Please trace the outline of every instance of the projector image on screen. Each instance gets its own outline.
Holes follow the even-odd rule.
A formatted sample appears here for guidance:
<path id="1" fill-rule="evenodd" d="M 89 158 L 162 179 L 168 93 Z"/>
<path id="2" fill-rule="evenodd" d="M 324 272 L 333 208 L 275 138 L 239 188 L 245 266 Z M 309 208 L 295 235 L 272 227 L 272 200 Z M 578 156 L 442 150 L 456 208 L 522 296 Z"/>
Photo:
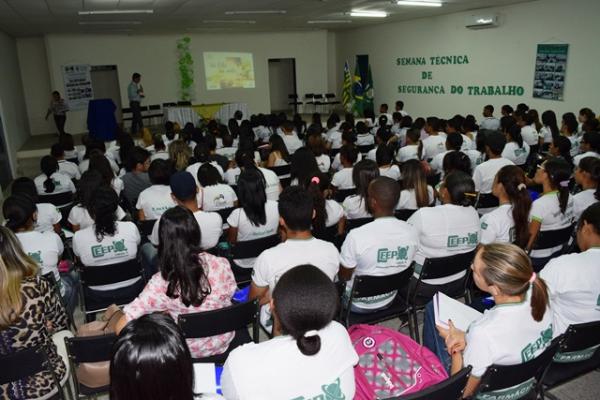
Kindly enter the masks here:
<path id="1" fill-rule="evenodd" d="M 204 62 L 207 90 L 217 90 L 235 88 L 255 88 L 255 80 L 253 60 L 253 55 L 249 53 L 223 52 L 204 52 Z"/>

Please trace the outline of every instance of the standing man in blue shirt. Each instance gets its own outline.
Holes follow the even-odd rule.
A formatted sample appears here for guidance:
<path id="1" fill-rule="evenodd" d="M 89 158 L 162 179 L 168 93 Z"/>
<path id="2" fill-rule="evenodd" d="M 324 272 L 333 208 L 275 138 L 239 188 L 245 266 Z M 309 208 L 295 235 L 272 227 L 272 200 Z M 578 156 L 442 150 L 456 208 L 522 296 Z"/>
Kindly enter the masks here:
<path id="1" fill-rule="evenodd" d="M 141 75 L 137 72 L 132 75 L 132 80 L 128 87 L 128 95 L 130 107 L 132 114 L 132 135 L 134 135 L 143 128 L 143 124 L 140 105 L 141 99 L 145 97 L 144 95 L 143 88 L 140 83 L 141 79 Z"/>

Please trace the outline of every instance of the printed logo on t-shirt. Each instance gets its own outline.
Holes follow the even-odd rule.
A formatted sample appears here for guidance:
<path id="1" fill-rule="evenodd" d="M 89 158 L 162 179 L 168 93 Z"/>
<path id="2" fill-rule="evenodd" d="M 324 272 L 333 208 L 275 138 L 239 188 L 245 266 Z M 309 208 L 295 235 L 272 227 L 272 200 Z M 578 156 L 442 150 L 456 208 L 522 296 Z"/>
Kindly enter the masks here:
<path id="1" fill-rule="evenodd" d="M 521 352 L 522 362 L 525 362 L 535 358 L 538 351 L 543 349 L 551 342 L 553 335 L 553 328 L 551 323 L 550 326 L 545 330 L 541 332 L 539 336 L 534 343 L 529 343 Z"/>
<path id="2" fill-rule="evenodd" d="M 484 222 L 482 222 L 481 225 L 481 229 L 486 230 L 488 228 L 488 224 Z"/>
<path id="3" fill-rule="evenodd" d="M 447 247 L 449 248 L 466 247 L 470 247 L 478 245 L 478 235 L 477 231 L 472 233 L 469 233 L 465 236 L 453 235 L 448 237 L 447 243 Z"/>
<path id="4" fill-rule="evenodd" d="M 596 310 L 600 311 L 600 294 L 599 294 L 597 299 Z"/>
<path id="5" fill-rule="evenodd" d="M 515 157 L 519 157 L 521 155 L 525 155 L 526 153 L 526 149 L 524 148 L 517 148 L 519 149 L 515 149 L 514 152 Z"/>
<path id="6" fill-rule="evenodd" d="M 310 397 L 300 396 L 294 398 L 290 400 L 345 400 L 346 398 L 342 392 L 341 387 L 340 378 L 337 378 L 336 381 L 330 384 L 326 384 L 321 386 L 323 393 L 316 396 Z"/>
<path id="7" fill-rule="evenodd" d="M 117 241 L 113 241 L 112 245 L 105 246 L 101 245 L 93 246 L 92 245 L 91 250 L 93 258 L 99 258 L 104 256 L 110 253 L 115 253 L 115 255 L 124 255 L 128 254 L 128 250 L 124 243 L 125 239 Z"/>
<path id="8" fill-rule="evenodd" d="M 53 179 L 52 181 L 54 184 L 56 188 L 62 187 L 61 186 L 61 182 Z"/>
<path id="9" fill-rule="evenodd" d="M 385 263 L 391 260 L 395 260 L 399 261 L 408 259 L 408 254 L 409 246 L 399 247 L 394 250 L 390 250 L 387 248 L 378 249 L 377 254 L 377 262 L 381 263 Z"/>
<path id="10" fill-rule="evenodd" d="M 163 205 L 163 206 L 152 207 L 152 211 L 156 214 L 160 215 L 166 211 L 171 208 L 171 207 L 167 205 Z"/>
<path id="11" fill-rule="evenodd" d="M 213 198 L 213 202 L 214 206 L 219 207 L 225 207 L 227 204 L 224 194 L 219 194 Z"/>
<path id="12" fill-rule="evenodd" d="M 28 254 L 37 264 L 42 265 L 42 262 L 41 251 L 39 251 L 32 253 L 28 253 Z"/>

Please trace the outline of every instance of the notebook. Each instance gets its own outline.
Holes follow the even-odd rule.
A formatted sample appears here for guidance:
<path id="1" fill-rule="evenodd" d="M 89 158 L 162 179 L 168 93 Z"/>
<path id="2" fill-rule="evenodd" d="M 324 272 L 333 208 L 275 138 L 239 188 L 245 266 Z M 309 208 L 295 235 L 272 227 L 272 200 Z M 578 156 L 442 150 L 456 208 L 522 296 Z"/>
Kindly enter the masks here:
<path id="1" fill-rule="evenodd" d="M 448 320 L 452 320 L 455 327 L 465 333 L 471 323 L 481 318 L 483 314 L 476 310 L 442 293 L 438 292 L 434 296 L 433 300 L 434 304 L 435 318 L 436 325 L 448 329 Z"/>

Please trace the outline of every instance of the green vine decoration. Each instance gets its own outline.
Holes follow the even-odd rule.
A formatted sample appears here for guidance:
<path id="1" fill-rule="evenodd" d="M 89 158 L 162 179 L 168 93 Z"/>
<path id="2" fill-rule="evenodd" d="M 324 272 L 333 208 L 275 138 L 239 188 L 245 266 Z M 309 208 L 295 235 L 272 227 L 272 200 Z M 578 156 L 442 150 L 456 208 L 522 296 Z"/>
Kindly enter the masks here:
<path id="1" fill-rule="evenodd" d="M 193 68 L 193 59 L 190 50 L 191 39 L 188 37 L 183 37 L 177 41 L 178 62 L 178 66 L 180 81 L 180 93 L 182 101 L 191 101 L 194 83 Z"/>

